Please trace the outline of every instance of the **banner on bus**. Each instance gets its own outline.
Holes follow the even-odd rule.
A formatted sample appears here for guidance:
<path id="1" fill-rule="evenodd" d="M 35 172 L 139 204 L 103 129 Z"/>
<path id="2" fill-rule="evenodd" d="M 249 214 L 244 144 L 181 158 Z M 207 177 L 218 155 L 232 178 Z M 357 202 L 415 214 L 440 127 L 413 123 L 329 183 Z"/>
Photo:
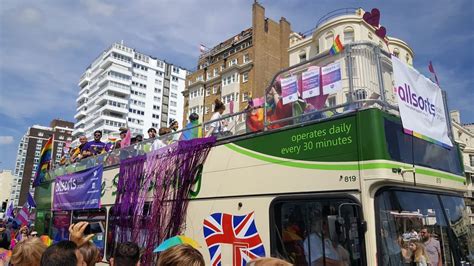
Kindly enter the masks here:
<path id="1" fill-rule="evenodd" d="M 310 68 L 306 71 L 302 73 L 302 98 L 305 99 L 317 96 L 321 95 L 320 94 L 320 68 L 316 66 Z"/>
<path id="2" fill-rule="evenodd" d="M 446 147 L 453 147 L 452 143 L 448 135 L 447 119 L 441 90 L 437 85 L 414 69 L 402 62 L 396 57 L 392 55 L 393 73 L 400 114 L 405 133 L 409 134 L 414 136 L 440 145 Z"/>
<path id="3" fill-rule="evenodd" d="M 53 198 L 53 210 L 67 210 L 90 209 L 100 208 L 101 186 L 102 182 L 103 168 L 102 164 L 97 166 L 83 171 L 56 177 Z"/>
<path id="4" fill-rule="evenodd" d="M 284 105 L 298 100 L 298 85 L 297 78 L 296 76 L 292 76 L 290 77 L 281 79 L 282 98 L 282 102 Z"/>

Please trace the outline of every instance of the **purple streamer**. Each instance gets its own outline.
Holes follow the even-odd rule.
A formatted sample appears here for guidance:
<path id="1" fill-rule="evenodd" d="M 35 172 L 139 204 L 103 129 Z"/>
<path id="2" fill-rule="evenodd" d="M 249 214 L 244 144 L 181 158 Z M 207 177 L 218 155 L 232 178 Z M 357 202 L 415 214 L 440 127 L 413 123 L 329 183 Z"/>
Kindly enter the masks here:
<path id="1" fill-rule="evenodd" d="M 115 205 L 113 211 L 115 218 L 110 220 L 113 242 L 121 243 L 127 241 L 133 241 L 146 249 L 142 257 L 142 265 L 152 265 L 154 260 L 153 249 L 164 240 L 173 236 L 181 234 L 184 230 L 183 224 L 189 200 L 189 193 L 193 185 L 194 179 L 199 168 L 205 161 L 211 148 L 216 141 L 216 137 L 204 138 L 180 141 L 142 156 L 135 157 L 121 161 L 119 178 Z"/>

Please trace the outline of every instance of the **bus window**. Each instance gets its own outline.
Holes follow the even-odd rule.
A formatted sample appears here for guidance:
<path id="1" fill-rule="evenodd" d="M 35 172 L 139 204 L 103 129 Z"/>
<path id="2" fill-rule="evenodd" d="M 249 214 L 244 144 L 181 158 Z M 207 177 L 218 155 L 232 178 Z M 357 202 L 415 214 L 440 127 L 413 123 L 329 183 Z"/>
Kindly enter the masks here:
<path id="1" fill-rule="evenodd" d="M 426 192 L 408 191 L 393 189 L 388 189 L 377 192 L 375 200 L 375 209 L 377 213 L 377 225 L 378 249 L 378 255 L 379 265 L 397 265 L 413 263 L 413 242 L 420 243 L 430 265 L 438 265 L 439 260 L 444 265 L 454 265 L 454 262 L 460 262 L 459 249 L 454 242 L 458 241 L 453 237 L 449 223 L 445 220 L 446 215 L 441 204 L 439 195 Z M 456 212 L 456 208 L 463 205 L 458 202 L 453 205 L 457 207 L 451 207 L 445 211 L 455 213 L 453 217 L 459 218 L 459 212 Z M 449 199 L 454 198 L 462 201 L 462 198 L 447 196 Z"/>
<path id="2" fill-rule="evenodd" d="M 440 196 L 444 210 L 445 210 L 448 221 L 452 230 L 450 235 L 453 239 L 452 243 L 455 247 L 454 250 L 456 250 L 461 260 L 467 262 L 467 261 L 474 262 L 474 236 L 472 235 L 470 219 L 469 213 L 466 207 L 462 198 L 442 195 Z"/>
<path id="3" fill-rule="evenodd" d="M 271 223 L 272 227 L 272 235 L 271 239 L 272 247 L 272 256 L 282 258 L 291 263 L 297 265 L 363 265 L 361 257 L 361 238 L 362 234 L 359 233 L 359 226 L 360 222 L 357 204 L 345 199 L 330 199 L 322 198 L 311 200 L 307 199 L 281 200 L 274 201 L 271 208 L 273 223 Z"/>
<path id="4" fill-rule="evenodd" d="M 386 118 L 384 119 L 385 137 L 387 146 L 387 150 L 391 159 L 401 162 L 423 166 L 424 166 L 448 172 L 459 175 L 463 175 L 459 158 L 458 150 L 456 146 L 448 149 L 432 143 L 409 135 L 404 133 L 401 122 L 395 121 Z"/>
<path id="5" fill-rule="evenodd" d="M 54 243 L 64 240 L 68 240 L 69 238 L 69 229 L 71 217 L 71 212 L 69 211 L 54 211 L 53 214 L 53 220 L 51 236 Z"/>
<path id="6" fill-rule="evenodd" d="M 105 239 L 106 217 L 106 211 L 105 207 L 100 209 L 78 210 L 73 211 L 72 220 L 73 223 L 77 223 L 81 221 L 85 221 L 89 222 L 91 226 L 90 228 L 94 228 L 95 233 L 92 240 L 95 245 L 99 250 L 100 254 L 100 258 L 103 258 L 105 245 Z"/>

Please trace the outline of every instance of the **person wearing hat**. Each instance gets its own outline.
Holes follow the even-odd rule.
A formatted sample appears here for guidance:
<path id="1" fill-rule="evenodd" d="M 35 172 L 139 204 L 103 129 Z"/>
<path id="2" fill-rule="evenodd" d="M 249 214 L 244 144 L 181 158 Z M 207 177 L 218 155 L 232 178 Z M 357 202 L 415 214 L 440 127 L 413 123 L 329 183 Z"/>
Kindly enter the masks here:
<path id="1" fill-rule="evenodd" d="M 120 149 L 121 147 L 121 141 L 126 137 L 128 129 L 123 127 L 121 127 L 119 128 L 120 136 L 121 139 L 116 142 L 115 145 L 114 149 Z"/>

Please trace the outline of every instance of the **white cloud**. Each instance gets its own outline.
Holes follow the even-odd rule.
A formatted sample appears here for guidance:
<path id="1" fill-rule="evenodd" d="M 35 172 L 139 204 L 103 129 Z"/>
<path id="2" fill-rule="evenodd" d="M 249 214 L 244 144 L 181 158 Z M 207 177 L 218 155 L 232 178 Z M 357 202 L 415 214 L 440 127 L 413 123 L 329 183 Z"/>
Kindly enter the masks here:
<path id="1" fill-rule="evenodd" d="M 113 5 L 105 3 L 105 1 L 97 0 L 82 0 L 81 3 L 83 3 L 91 14 L 103 15 L 104 16 L 112 16 L 116 8 Z"/>
<path id="2" fill-rule="evenodd" d="M 12 143 L 13 143 L 14 140 L 13 136 L 0 136 L 0 145 L 8 145 Z"/>
<path id="3" fill-rule="evenodd" d="M 21 22 L 27 24 L 34 24 L 40 21 L 41 19 L 41 15 L 40 11 L 34 8 L 29 7 L 27 8 L 26 8 L 19 13 L 17 19 L 18 17 L 19 22 Z"/>

